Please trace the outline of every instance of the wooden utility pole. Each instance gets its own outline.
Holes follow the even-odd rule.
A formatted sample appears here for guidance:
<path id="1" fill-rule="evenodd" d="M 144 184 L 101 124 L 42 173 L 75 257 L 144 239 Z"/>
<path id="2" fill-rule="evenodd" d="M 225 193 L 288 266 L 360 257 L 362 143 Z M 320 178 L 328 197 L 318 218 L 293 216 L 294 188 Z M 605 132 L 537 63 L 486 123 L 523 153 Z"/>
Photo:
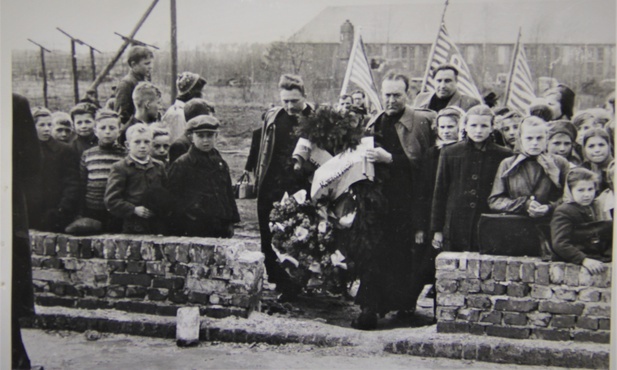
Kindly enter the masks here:
<path id="1" fill-rule="evenodd" d="M 177 64 L 177 33 L 176 10 L 176 0 L 170 0 L 170 4 L 171 24 L 171 104 L 175 101 L 177 94 L 177 88 L 175 82 L 176 77 L 178 73 Z"/>
<path id="2" fill-rule="evenodd" d="M 28 39 L 28 41 L 36 45 L 40 48 L 41 66 L 42 67 L 43 83 L 43 93 L 44 105 L 47 109 L 48 105 L 48 97 L 47 92 L 48 88 L 47 77 L 45 61 L 45 52 L 50 52 L 51 54 L 51 51 L 41 45 L 30 39 Z"/>
<path id="3" fill-rule="evenodd" d="M 103 70 L 92 83 L 88 88 L 95 90 L 111 70 L 120 58 L 125 50 L 129 45 L 131 41 L 125 40 L 119 49 L 116 54 Z M 153 0 L 152 4 L 148 8 L 136 25 L 129 36 L 129 38 L 134 38 L 136 34 L 158 2 L 160 0 Z"/>

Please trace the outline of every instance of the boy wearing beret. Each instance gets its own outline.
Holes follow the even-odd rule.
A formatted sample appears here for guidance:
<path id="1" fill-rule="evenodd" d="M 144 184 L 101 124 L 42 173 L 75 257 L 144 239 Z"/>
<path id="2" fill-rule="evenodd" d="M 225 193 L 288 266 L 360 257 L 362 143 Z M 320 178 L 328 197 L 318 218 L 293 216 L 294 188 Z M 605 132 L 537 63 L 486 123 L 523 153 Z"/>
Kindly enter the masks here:
<path id="1" fill-rule="evenodd" d="M 235 232 L 233 224 L 240 221 L 231 182 L 229 167 L 215 147 L 220 123 L 213 115 L 200 115 L 189 120 L 187 131 L 192 143 L 188 152 L 173 162 L 169 171 L 169 188 L 171 193 L 176 196 L 176 203 L 174 232 L 179 235 L 209 237 L 216 237 L 231 238 Z"/>

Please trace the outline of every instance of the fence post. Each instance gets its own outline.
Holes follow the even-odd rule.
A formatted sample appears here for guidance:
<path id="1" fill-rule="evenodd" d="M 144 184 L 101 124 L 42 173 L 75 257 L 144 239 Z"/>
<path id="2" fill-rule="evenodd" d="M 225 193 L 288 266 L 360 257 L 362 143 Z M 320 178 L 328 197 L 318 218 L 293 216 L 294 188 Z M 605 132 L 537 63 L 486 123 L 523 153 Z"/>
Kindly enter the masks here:
<path id="1" fill-rule="evenodd" d="M 171 104 L 173 104 L 176 98 L 177 94 L 177 88 L 175 83 L 176 77 L 178 73 L 177 64 L 177 34 L 176 11 L 176 0 L 170 0 L 171 12 L 171 76 Z"/>
<path id="2" fill-rule="evenodd" d="M 47 77 L 44 52 L 52 52 L 41 45 L 35 42 L 30 39 L 27 40 L 30 41 L 30 42 L 38 46 L 39 46 L 40 50 L 41 64 L 42 68 L 43 80 L 43 93 L 44 105 L 47 109 L 48 107 L 48 96 L 47 92 L 48 88 Z"/>
<path id="3" fill-rule="evenodd" d="M 71 38 L 71 54 L 72 70 L 73 78 L 74 96 L 75 103 L 76 105 L 79 101 L 79 92 L 78 79 L 77 60 L 76 51 L 75 40 Z"/>

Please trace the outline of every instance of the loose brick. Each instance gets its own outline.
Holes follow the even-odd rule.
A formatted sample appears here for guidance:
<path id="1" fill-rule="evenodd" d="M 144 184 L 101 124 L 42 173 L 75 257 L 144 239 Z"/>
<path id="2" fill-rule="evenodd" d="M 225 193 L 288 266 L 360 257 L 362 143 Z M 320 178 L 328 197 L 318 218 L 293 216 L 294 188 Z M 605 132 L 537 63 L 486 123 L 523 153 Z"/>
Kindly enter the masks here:
<path id="1" fill-rule="evenodd" d="M 458 320 L 461 320 L 469 322 L 476 322 L 479 320 L 480 314 L 481 311 L 477 309 L 463 308 L 458 310 L 457 317 Z"/>
<path id="2" fill-rule="evenodd" d="M 565 269 L 565 273 L 564 282 L 566 285 L 574 287 L 579 285 L 579 275 L 581 267 L 578 265 L 571 264 L 567 264 Z"/>
<path id="3" fill-rule="evenodd" d="M 459 308 L 455 307 L 437 307 L 436 316 L 438 321 L 454 321 L 456 318 L 457 313 Z"/>
<path id="4" fill-rule="evenodd" d="M 610 331 L 594 331 L 596 332 L 585 330 L 577 330 L 573 332 L 573 340 L 576 341 L 588 342 L 603 343 L 610 343 Z"/>
<path id="5" fill-rule="evenodd" d="M 542 340 L 561 341 L 566 341 L 570 340 L 570 332 L 567 330 L 549 329 L 537 328 L 533 328 L 532 331 L 532 337 Z"/>
<path id="6" fill-rule="evenodd" d="M 458 289 L 458 280 L 440 279 L 436 282 L 436 291 L 439 293 L 455 293 Z"/>
<path id="7" fill-rule="evenodd" d="M 530 325 L 536 327 L 548 327 L 549 324 L 552 318 L 552 314 L 546 313 L 533 312 L 527 314 L 527 317 Z"/>
<path id="8" fill-rule="evenodd" d="M 558 314 L 575 315 L 581 315 L 585 307 L 585 305 L 581 303 L 573 303 L 554 301 L 540 301 L 538 309 L 541 312 L 546 312 Z"/>
<path id="9" fill-rule="evenodd" d="M 572 328 L 575 326 L 576 320 L 576 316 L 572 315 L 554 315 L 551 321 L 550 326 L 556 328 Z"/>
<path id="10" fill-rule="evenodd" d="M 484 281 L 490 278 L 491 278 L 492 272 L 492 266 L 493 264 L 491 260 L 487 260 L 483 259 L 481 260 L 480 261 L 480 279 Z"/>
<path id="11" fill-rule="evenodd" d="M 528 262 L 524 262 L 521 266 L 521 281 L 525 282 L 526 283 L 533 283 L 535 280 L 535 270 L 536 268 L 534 263 Z"/>
<path id="12" fill-rule="evenodd" d="M 610 330 L 610 319 L 600 318 L 598 320 L 598 329 L 601 330 Z"/>
<path id="13" fill-rule="evenodd" d="M 491 308 L 492 304 L 491 300 L 486 296 L 482 295 L 469 295 L 467 296 L 466 297 L 466 303 L 468 307 L 478 308 L 485 309 Z"/>
<path id="14" fill-rule="evenodd" d="M 569 301 L 575 301 L 577 296 L 577 292 L 575 290 L 567 288 L 568 287 L 554 287 L 553 290 L 554 294 L 554 298 L 558 300 Z"/>
<path id="15" fill-rule="evenodd" d="M 196 307 L 184 307 L 177 310 L 176 341 L 179 346 L 187 346 L 199 342 L 199 336 L 200 320 L 199 309 Z"/>
<path id="16" fill-rule="evenodd" d="M 437 295 L 437 304 L 441 306 L 451 306 L 460 307 L 464 306 L 465 302 L 465 295 L 459 294 L 443 294 L 443 293 Z"/>
<path id="17" fill-rule="evenodd" d="M 468 260 L 468 264 L 466 272 L 468 277 L 477 279 L 480 278 L 480 260 L 473 258 Z"/>
<path id="18" fill-rule="evenodd" d="M 535 279 L 535 283 L 541 285 L 548 285 L 550 282 L 550 268 L 548 263 L 545 263 L 541 264 L 537 264 L 536 266 Z"/>
<path id="19" fill-rule="evenodd" d="M 462 293 L 477 293 L 481 291 L 480 280 L 478 279 L 467 279 L 465 280 L 461 280 L 460 285 L 459 291 Z"/>
<path id="20" fill-rule="evenodd" d="M 489 281 L 482 281 L 481 284 L 481 291 L 484 293 L 492 295 L 501 295 L 505 294 L 506 290 L 506 286 L 500 283 L 498 283 L 492 280 L 487 280 Z"/>
<path id="21" fill-rule="evenodd" d="M 146 267 L 145 261 L 128 261 L 126 264 L 126 271 L 129 273 L 135 273 L 137 274 L 145 272 L 145 265 Z"/>
<path id="22" fill-rule="evenodd" d="M 528 312 L 535 311 L 538 307 L 538 302 L 532 299 L 516 299 L 512 298 L 508 299 L 498 298 L 494 302 L 494 309 L 500 311 Z"/>
<path id="23" fill-rule="evenodd" d="M 145 298 L 146 294 L 146 288 L 142 286 L 127 286 L 126 291 L 126 297 L 129 298 L 141 298 L 141 299 Z"/>
<path id="24" fill-rule="evenodd" d="M 519 326 L 523 326 L 527 325 L 527 318 L 526 314 L 522 313 L 503 312 L 503 320 L 504 324 L 508 325 Z"/>
<path id="25" fill-rule="evenodd" d="M 184 279 L 182 278 L 176 277 L 178 278 L 155 278 L 154 277 L 152 286 L 155 288 L 176 289 L 175 290 L 184 288 Z"/>
<path id="26" fill-rule="evenodd" d="M 125 285 L 137 285 L 146 287 L 150 286 L 152 278 L 150 276 L 143 274 L 123 274 L 113 273 L 110 277 L 110 284 Z"/>
<path id="27" fill-rule="evenodd" d="M 531 291 L 530 295 L 532 298 L 541 299 L 548 299 L 552 298 L 553 294 L 553 290 L 549 287 L 550 286 L 533 284 L 532 286 L 531 284 Z"/>
<path id="28" fill-rule="evenodd" d="M 107 289 L 107 296 L 110 298 L 124 298 L 126 289 L 124 286 L 109 286 Z"/>
<path id="29" fill-rule="evenodd" d="M 525 339 L 529 338 L 530 334 L 530 329 L 524 328 L 505 327 L 495 326 L 488 326 L 486 329 L 486 334 L 490 336 L 494 336 L 501 337 L 516 339 Z"/>
<path id="30" fill-rule="evenodd" d="M 168 289 L 161 289 L 151 288 L 147 290 L 147 296 L 149 300 L 154 301 L 163 301 L 168 297 L 169 293 Z"/>
<path id="31" fill-rule="evenodd" d="M 522 264 L 521 262 L 513 261 L 508 261 L 506 272 L 506 280 L 511 281 L 520 281 L 521 275 L 521 268 Z"/>
<path id="32" fill-rule="evenodd" d="M 601 290 L 597 288 L 586 288 L 581 290 L 580 290 L 578 294 L 578 300 L 586 302 L 599 302 L 601 297 Z"/>
<path id="33" fill-rule="evenodd" d="M 599 319 L 597 318 L 590 317 L 584 316 L 580 316 L 576 321 L 576 327 L 578 328 L 592 330 L 597 330 L 599 327 Z"/>
<path id="34" fill-rule="evenodd" d="M 493 311 L 486 313 L 482 313 L 480 316 L 480 322 L 490 323 L 498 325 L 501 323 L 502 315 L 502 313 L 497 311 Z"/>
<path id="35" fill-rule="evenodd" d="M 492 277 L 493 280 L 498 281 L 504 281 L 506 278 L 507 265 L 507 261 L 504 261 L 498 260 L 493 262 Z"/>
<path id="36" fill-rule="evenodd" d="M 185 243 L 178 243 L 180 244 L 176 244 L 175 256 L 175 260 L 179 262 L 188 263 L 190 260 L 189 255 L 189 251 L 190 245 Z"/>
<path id="37" fill-rule="evenodd" d="M 146 272 L 149 274 L 156 275 L 160 275 L 164 276 L 166 272 L 166 264 L 165 262 L 157 261 L 148 261 L 146 264 Z"/>
<path id="38" fill-rule="evenodd" d="M 207 294 L 193 291 L 188 293 L 188 301 L 192 303 L 203 304 L 201 305 L 206 305 L 210 304 L 210 298 L 209 294 Z"/>
<path id="39" fill-rule="evenodd" d="M 583 314 L 589 316 L 596 316 L 605 318 L 609 318 L 610 316 L 611 307 L 610 303 L 588 303 L 585 308 Z"/>
<path id="40" fill-rule="evenodd" d="M 550 282 L 553 284 L 560 284 L 564 283 L 565 273 L 565 268 L 566 264 L 562 262 L 555 262 L 550 265 L 549 271 L 550 277 Z"/>
<path id="41" fill-rule="evenodd" d="M 530 289 L 528 284 L 522 283 L 509 283 L 507 286 L 507 295 L 513 297 L 525 297 L 529 295 Z"/>

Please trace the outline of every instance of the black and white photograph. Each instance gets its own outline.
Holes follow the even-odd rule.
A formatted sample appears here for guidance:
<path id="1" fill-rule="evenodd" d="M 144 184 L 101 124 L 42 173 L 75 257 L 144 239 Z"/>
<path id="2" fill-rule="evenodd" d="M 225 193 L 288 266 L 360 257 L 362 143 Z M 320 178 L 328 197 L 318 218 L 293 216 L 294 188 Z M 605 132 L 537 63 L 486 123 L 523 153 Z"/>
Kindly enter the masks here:
<path id="1" fill-rule="evenodd" d="M 617 369 L 612 311 L 613 248 L 617 2 L 609 0 L 0 0 L 0 225 L 0 369 L 75 370 L 151 369 L 155 370 L 232 369 Z"/>

